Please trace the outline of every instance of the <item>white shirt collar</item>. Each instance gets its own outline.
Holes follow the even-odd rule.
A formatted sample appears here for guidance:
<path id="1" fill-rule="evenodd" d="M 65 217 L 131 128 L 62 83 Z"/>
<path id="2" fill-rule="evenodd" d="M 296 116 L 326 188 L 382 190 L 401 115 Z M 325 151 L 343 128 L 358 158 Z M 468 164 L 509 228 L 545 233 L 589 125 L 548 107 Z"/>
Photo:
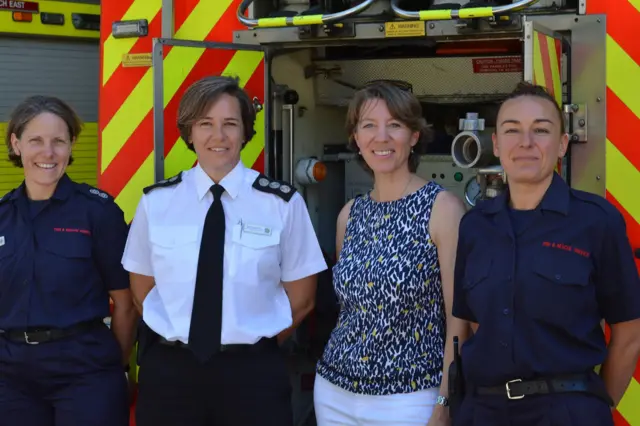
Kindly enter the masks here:
<path id="1" fill-rule="evenodd" d="M 241 160 L 219 183 L 224 187 L 226 193 L 233 199 L 235 199 L 239 193 L 243 185 L 245 172 L 246 169 Z M 207 174 L 198 163 L 195 168 L 195 175 L 194 175 L 198 199 L 201 201 L 210 190 L 211 186 L 215 183 Z"/>

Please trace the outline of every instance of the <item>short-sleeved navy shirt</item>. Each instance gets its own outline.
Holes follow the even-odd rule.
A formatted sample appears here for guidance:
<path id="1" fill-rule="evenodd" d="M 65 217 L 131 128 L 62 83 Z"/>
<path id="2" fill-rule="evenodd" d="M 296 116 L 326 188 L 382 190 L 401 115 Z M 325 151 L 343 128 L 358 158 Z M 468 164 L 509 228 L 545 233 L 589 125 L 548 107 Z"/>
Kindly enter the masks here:
<path id="1" fill-rule="evenodd" d="M 460 227 L 458 251 L 455 270 L 455 288 L 453 310 L 454 316 L 480 324 L 477 332 L 464 343 L 461 354 L 465 378 L 475 386 L 496 386 L 511 380 L 591 371 L 606 359 L 606 347 L 601 322 L 603 318 L 611 324 L 640 318 L 640 281 L 622 215 L 608 201 L 596 195 L 572 189 L 556 173 L 538 208 L 531 211 L 515 211 L 508 207 L 509 191 L 493 199 L 482 202 L 463 217 Z"/>
<path id="2" fill-rule="evenodd" d="M 34 327 L 63 328 L 85 321 L 103 318 L 109 315 L 109 291 L 129 288 L 128 275 L 120 263 L 128 232 L 122 211 L 110 196 L 88 185 L 75 183 L 65 174 L 59 182 L 51 199 L 43 201 L 32 201 L 27 198 L 24 184 L 0 198 L 0 330 L 20 330 Z"/>

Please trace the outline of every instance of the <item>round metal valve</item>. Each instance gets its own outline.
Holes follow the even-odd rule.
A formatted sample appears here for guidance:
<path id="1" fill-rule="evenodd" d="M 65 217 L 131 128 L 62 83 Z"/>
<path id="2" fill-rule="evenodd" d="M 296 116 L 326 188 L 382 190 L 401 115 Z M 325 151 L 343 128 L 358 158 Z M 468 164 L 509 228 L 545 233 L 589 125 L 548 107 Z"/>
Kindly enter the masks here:
<path id="1" fill-rule="evenodd" d="M 484 167 L 491 164 L 496 161 L 492 151 L 492 143 L 490 135 L 486 134 L 479 134 L 469 131 L 463 131 L 456 136 L 452 143 L 452 158 L 456 165 L 462 168 L 469 168 Z"/>

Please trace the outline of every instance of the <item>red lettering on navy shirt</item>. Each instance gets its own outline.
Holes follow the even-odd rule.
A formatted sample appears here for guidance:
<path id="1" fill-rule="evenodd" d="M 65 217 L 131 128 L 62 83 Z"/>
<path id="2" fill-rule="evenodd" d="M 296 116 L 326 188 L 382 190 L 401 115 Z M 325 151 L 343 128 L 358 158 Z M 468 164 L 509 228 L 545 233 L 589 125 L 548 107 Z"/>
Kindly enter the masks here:
<path id="1" fill-rule="evenodd" d="M 91 233 L 89 230 L 74 228 L 63 228 L 55 227 L 53 232 L 73 233 L 80 233 L 86 235 L 91 235 Z"/>
<path id="2" fill-rule="evenodd" d="M 542 246 L 545 247 L 552 248 L 575 253 L 584 257 L 590 257 L 590 252 L 570 245 L 556 242 L 543 241 Z"/>

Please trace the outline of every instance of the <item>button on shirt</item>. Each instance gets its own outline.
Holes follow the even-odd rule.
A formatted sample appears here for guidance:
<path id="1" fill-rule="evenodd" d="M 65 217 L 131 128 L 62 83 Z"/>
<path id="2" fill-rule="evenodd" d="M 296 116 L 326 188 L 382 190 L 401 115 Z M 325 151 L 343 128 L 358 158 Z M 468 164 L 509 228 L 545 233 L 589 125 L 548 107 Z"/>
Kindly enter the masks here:
<path id="1" fill-rule="evenodd" d="M 42 201 L 30 201 L 27 197 L 24 184 L 6 195 L 0 201 L 0 330 L 20 330 L 31 327 L 63 328 L 80 322 L 109 316 L 109 291 L 129 288 L 128 274 L 121 266 L 120 261 L 127 237 L 127 227 L 122 211 L 107 194 L 85 184 L 77 184 L 64 174 L 59 182 L 51 199 Z"/>
<path id="2" fill-rule="evenodd" d="M 225 239 L 223 273 L 223 293 L 222 344 L 251 344 L 263 337 L 272 337 L 293 324 L 289 300 L 281 283 L 298 280 L 325 270 L 327 266 L 321 251 L 303 199 L 297 192 L 288 202 L 275 195 L 260 191 L 251 186 L 260 174 L 243 166 L 241 162 L 219 183 L 226 189 L 221 198 L 225 214 Z M 156 188 L 142 197 L 132 224 L 123 259 L 124 268 L 131 272 L 154 277 L 155 285 L 143 301 L 143 319 L 150 328 L 168 340 L 188 341 L 200 245 L 205 217 L 214 199 L 209 189 L 214 183 L 200 165 L 182 173 L 182 181 L 172 186 Z"/>
<path id="3" fill-rule="evenodd" d="M 626 233 L 623 217 L 608 201 L 595 195 L 572 189 L 556 174 L 540 205 L 534 211 L 512 211 L 508 205 L 508 193 L 482 203 L 466 214 L 461 223 L 455 273 L 454 316 L 480 324 L 478 330 L 462 347 L 461 356 L 465 375 L 470 382 L 479 386 L 500 385 L 512 379 L 590 371 L 606 359 L 605 339 L 600 321 L 603 317 L 610 325 L 640 318 L 640 280 Z"/>

